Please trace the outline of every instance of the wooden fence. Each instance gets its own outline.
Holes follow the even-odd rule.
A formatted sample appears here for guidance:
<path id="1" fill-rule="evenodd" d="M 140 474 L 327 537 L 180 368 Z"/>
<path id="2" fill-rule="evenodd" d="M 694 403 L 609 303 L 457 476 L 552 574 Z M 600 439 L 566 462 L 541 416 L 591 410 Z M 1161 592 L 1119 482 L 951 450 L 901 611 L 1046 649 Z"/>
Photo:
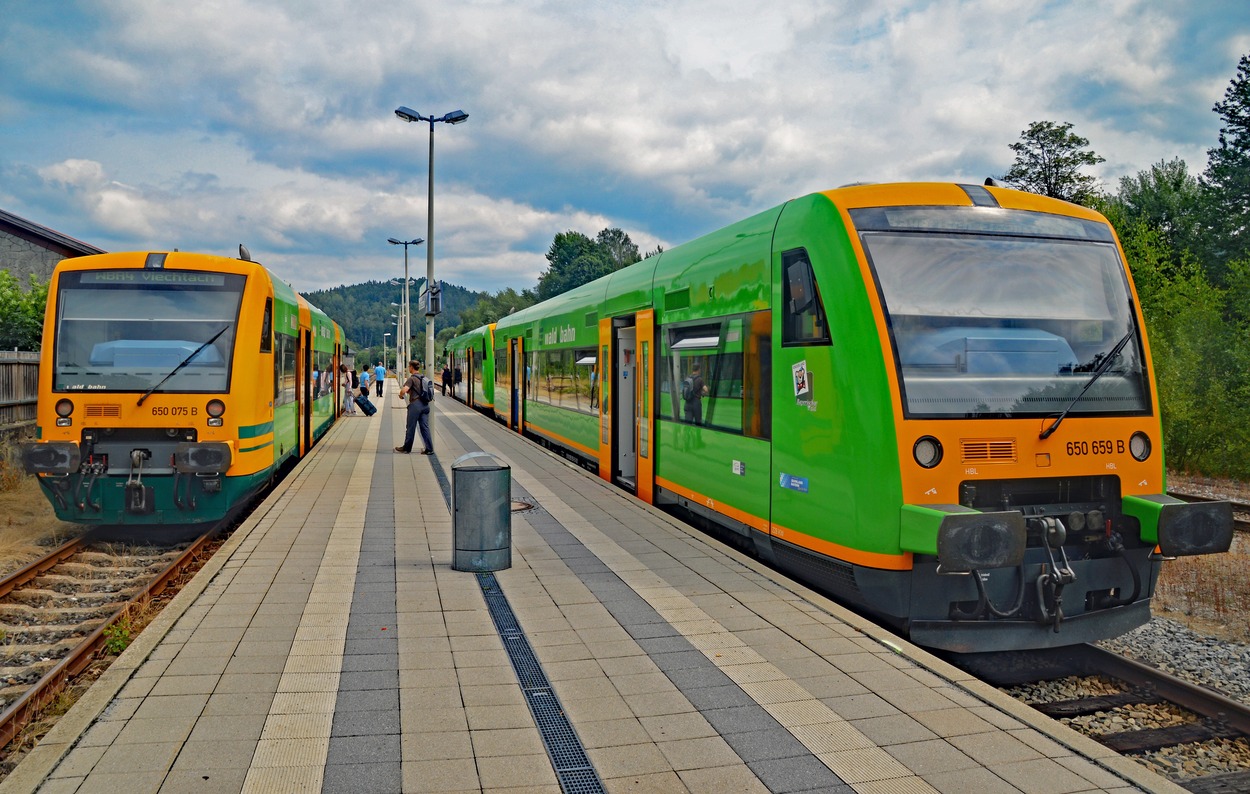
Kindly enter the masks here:
<path id="1" fill-rule="evenodd" d="M 24 427 L 34 425 L 37 410 L 39 352 L 0 351 L 0 433 L 18 432 Z"/>

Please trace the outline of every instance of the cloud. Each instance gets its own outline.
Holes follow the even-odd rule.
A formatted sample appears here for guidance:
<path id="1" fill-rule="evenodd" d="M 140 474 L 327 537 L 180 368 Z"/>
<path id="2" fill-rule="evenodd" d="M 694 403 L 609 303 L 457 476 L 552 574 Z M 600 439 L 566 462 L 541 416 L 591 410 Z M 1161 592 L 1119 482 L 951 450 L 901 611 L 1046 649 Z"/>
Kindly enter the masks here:
<path id="1" fill-rule="evenodd" d="M 620 226 L 644 250 L 673 245 L 803 193 L 856 181 L 981 179 L 1011 166 L 1010 145 L 1033 120 L 1070 121 L 1106 161 L 1094 171 L 1104 184 L 1178 155 L 1200 172 L 1219 125 L 1212 111 L 1250 42 L 1250 25 L 1239 0 L 1184 4 L 1158 0 L 1024 4 L 1007 0 L 792 0 L 679 0 L 467 0 L 458 3 L 237 0 L 177 4 L 118 0 L 47 10 L 37 3 L 8 8 L 0 48 L 0 128 L 7 140 L 0 167 L 5 208 L 112 250 L 155 246 L 230 252 L 240 241 L 303 290 L 394 276 L 397 257 L 388 236 L 426 236 L 427 125 L 399 122 L 392 110 L 401 103 L 435 115 L 461 108 L 471 115 L 464 126 L 435 125 L 435 268 L 471 288 L 532 287 L 555 232 Z"/>

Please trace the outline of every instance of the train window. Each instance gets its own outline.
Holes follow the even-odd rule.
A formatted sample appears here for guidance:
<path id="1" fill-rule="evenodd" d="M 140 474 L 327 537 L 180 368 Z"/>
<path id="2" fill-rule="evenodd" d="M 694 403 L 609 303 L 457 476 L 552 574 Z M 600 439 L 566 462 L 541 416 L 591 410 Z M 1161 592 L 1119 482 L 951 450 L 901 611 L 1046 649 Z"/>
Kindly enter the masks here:
<path id="1" fill-rule="evenodd" d="M 783 346 L 812 345 L 829 344 L 831 340 L 825 313 L 810 261 L 805 250 L 797 249 L 782 254 L 782 265 L 785 290 L 782 302 L 782 313 Z"/>
<path id="2" fill-rule="evenodd" d="M 597 413 L 596 391 L 595 387 L 597 363 L 596 352 L 592 349 L 579 349 L 546 350 L 535 354 L 535 376 L 526 398 L 537 402 L 589 413 Z"/>
<path id="3" fill-rule="evenodd" d="M 770 315 L 767 311 L 721 318 L 717 322 L 670 326 L 664 329 L 656 411 L 659 418 L 684 424 L 695 425 L 758 438 L 769 438 L 771 434 L 770 417 L 771 383 Z"/>
<path id="4" fill-rule="evenodd" d="M 222 393 L 229 389 L 236 330 L 246 276 L 196 271 L 143 271 L 143 278 L 131 278 L 136 271 L 94 270 L 63 274 L 56 299 L 55 344 L 53 367 L 53 389 L 110 392 L 143 392 L 155 388 L 163 392 Z"/>
<path id="5" fill-rule="evenodd" d="M 1052 416 L 1068 404 L 1073 414 L 1126 415 L 1150 411 L 1149 383 L 1128 280 L 1114 244 L 1016 235 L 926 233 L 873 231 L 860 233 L 885 311 L 907 417 L 941 418 Z"/>
<path id="6" fill-rule="evenodd" d="M 272 352 L 273 320 L 273 298 L 266 298 L 265 306 L 262 320 L 262 324 L 260 346 L 260 352 L 265 353 Z"/>

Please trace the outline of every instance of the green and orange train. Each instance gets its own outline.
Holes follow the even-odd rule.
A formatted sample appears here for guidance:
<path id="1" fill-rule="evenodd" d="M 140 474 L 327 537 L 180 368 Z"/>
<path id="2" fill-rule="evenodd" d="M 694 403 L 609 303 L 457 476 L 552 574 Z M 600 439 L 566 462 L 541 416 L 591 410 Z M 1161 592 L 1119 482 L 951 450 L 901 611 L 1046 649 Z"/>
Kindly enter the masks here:
<path id="1" fill-rule="evenodd" d="M 581 461 L 646 502 L 684 511 L 738 536 L 769 562 L 887 621 L 919 644 L 961 652 L 1050 647 L 1114 636 L 1147 621 L 1160 563 L 1169 557 L 1226 551 L 1232 538 L 1229 504 L 1188 505 L 1166 495 L 1158 400 L 1141 316 L 1123 252 L 1108 221 L 1090 209 L 993 185 L 921 183 L 851 186 L 795 199 L 519 312 L 450 343 L 451 355 L 482 375 L 465 397 L 509 426 Z"/>
<path id="2" fill-rule="evenodd" d="M 66 259 L 57 266 L 50 282 L 41 356 L 36 441 L 23 445 L 25 470 L 35 474 L 61 520 L 112 527 L 150 527 L 154 538 L 183 527 L 214 524 L 236 512 L 283 470 L 305 455 L 338 417 L 342 397 L 334 374 L 346 348 L 341 328 L 265 268 L 248 259 L 179 252 L 129 252 Z"/>

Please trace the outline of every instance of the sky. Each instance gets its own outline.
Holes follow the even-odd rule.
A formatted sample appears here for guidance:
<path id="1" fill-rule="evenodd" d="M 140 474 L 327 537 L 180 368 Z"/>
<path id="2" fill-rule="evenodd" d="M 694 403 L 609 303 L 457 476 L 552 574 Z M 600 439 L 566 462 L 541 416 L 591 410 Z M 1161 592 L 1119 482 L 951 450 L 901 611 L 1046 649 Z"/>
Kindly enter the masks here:
<path id="1" fill-rule="evenodd" d="M 1009 147 L 1033 121 L 1069 122 L 1106 161 L 1089 170 L 1111 192 L 1124 177 L 1179 156 L 1198 175 L 1218 139 L 1220 120 L 1213 111 L 1250 47 L 1250 3 L 1242 0 L 461 0 L 197 0 L 4 1 L 0 22 L 0 208 L 109 251 L 178 249 L 236 256 L 239 244 L 300 292 L 403 276 L 403 250 L 386 239 L 427 237 L 430 126 L 400 121 L 393 110 L 406 105 L 429 117 L 463 109 L 465 124 L 434 124 L 434 254 L 436 278 L 479 291 L 534 287 L 555 233 L 621 227 L 643 251 L 674 246 L 795 197 L 855 182 L 981 181 L 1005 173 L 1015 157 Z M 409 248 L 411 275 L 425 275 L 426 245 Z"/>

